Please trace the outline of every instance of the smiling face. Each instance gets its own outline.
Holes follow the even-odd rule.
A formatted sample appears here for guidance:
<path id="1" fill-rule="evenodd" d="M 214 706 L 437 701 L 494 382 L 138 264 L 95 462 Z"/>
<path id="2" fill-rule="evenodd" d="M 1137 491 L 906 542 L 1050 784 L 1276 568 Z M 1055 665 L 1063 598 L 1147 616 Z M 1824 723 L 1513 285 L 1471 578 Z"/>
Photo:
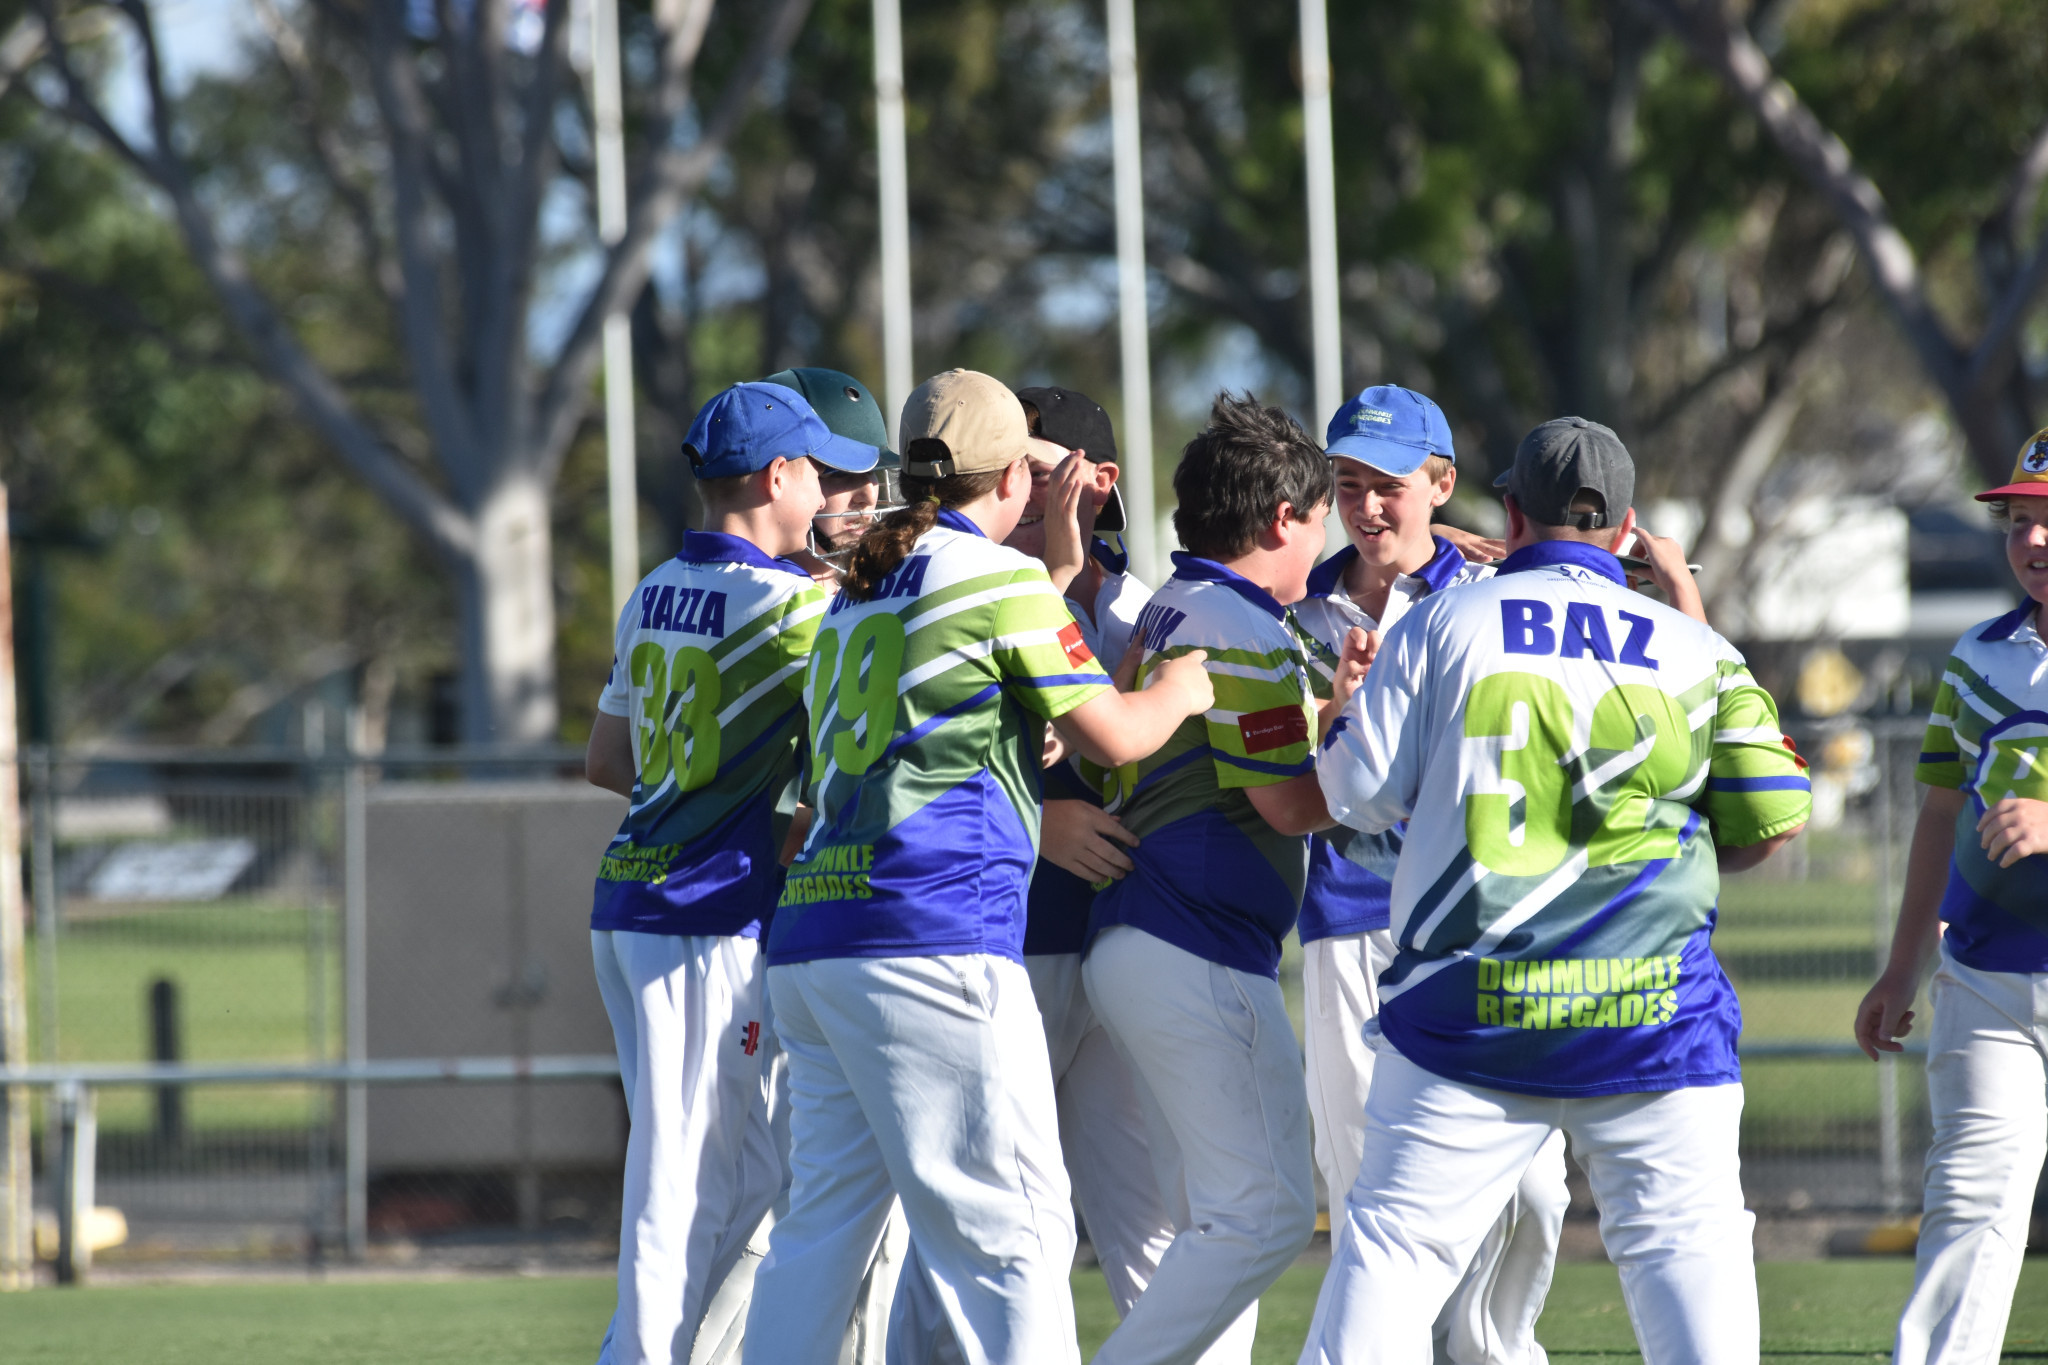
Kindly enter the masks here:
<path id="1" fill-rule="evenodd" d="M 1411 571 L 1427 563 L 1435 553 L 1430 529 L 1434 510 L 1448 500 L 1456 483 L 1455 469 L 1444 462 L 1441 477 L 1432 477 L 1433 460 L 1406 476 L 1390 475 L 1351 458 L 1335 459 L 1336 509 L 1352 544 L 1365 564 Z"/>
<path id="2" fill-rule="evenodd" d="M 2048 496 L 2011 496 L 2007 500 L 2005 544 L 2008 560 L 2023 590 L 2037 602 L 2048 603 Z"/>
<path id="3" fill-rule="evenodd" d="M 1033 436 L 1029 441 L 1026 458 L 1031 476 L 1030 495 L 1016 527 L 1003 543 L 1008 547 L 1042 560 L 1045 552 L 1044 513 L 1051 479 L 1054 472 L 1070 453 L 1064 446 Z M 1082 493 L 1079 517 L 1084 543 L 1093 532 L 1095 515 L 1107 499 L 1117 477 L 1117 466 L 1105 462 L 1085 466 L 1091 484 Z"/>

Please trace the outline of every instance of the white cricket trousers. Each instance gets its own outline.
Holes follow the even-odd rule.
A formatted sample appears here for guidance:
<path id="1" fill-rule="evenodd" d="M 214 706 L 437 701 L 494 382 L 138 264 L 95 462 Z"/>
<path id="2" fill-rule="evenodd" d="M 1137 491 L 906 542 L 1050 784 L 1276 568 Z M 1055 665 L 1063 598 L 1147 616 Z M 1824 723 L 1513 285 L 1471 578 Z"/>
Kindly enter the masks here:
<path id="1" fill-rule="evenodd" d="M 688 1365 L 739 1365 L 743 1358 L 744 1332 L 756 1274 L 767 1253 L 773 1225 L 788 1209 L 789 1100 L 786 1059 L 772 1028 L 764 1026 L 762 1054 L 765 1058 L 763 1084 L 782 1182 L 775 1204 L 756 1226 L 736 1264 L 713 1291 L 700 1324 Z M 898 1279 L 908 1248 L 908 1236 L 899 1205 L 893 1209 L 875 1255 L 862 1282 L 841 1351 L 840 1365 L 886 1365 L 886 1340 Z M 772 1001 L 766 1013 L 773 1019 Z"/>
<path id="2" fill-rule="evenodd" d="M 1021 964 L 988 955 L 830 959 L 774 966 L 767 974 L 779 1038 L 790 1068 L 791 1207 L 771 1232 L 769 1254 L 757 1272 L 743 1350 L 748 1365 L 836 1365 L 859 1286 L 898 1195 L 919 1266 L 942 1305 L 962 1359 L 970 1365 L 1059 1365 L 1079 1361 L 1068 1276 L 1076 1244 L 1069 1189 L 1058 1146 L 1053 1089 L 1039 1016 Z"/>
<path id="3" fill-rule="evenodd" d="M 686 1361 L 708 1295 L 738 1260 L 749 1233 L 774 1200 L 781 1184 L 780 1165 L 768 1127 L 762 1084 L 763 991 L 758 941 L 734 936 L 677 936 L 618 931 L 591 931 L 596 980 L 612 1026 L 630 1120 L 623 1185 L 617 1307 L 598 1355 L 600 1365 L 663 1365 Z"/>
<path id="4" fill-rule="evenodd" d="M 1082 979 L 1082 956 L 1077 954 L 1031 955 L 1024 960 L 1043 1023 L 1057 1101 L 1060 1143 L 1075 1198 L 1119 1319 L 1126 1318 L 1176 1235 L 1155 1175 L 1135 1079 L 1088 1002 Z M 936 1296 L 929 1292 L 913 1254 L 888 1328 L 892 1365 L 948 1365 L 955 1359 Z M 1201 1365 L 1248 1365 L 1257 1316 L 1251 1312 L 1201 1356 Z"/>
<path id="5" fill-rule="evenodd" d="M 1436 1076 L 1405 1058 L 1382 1039 L 1367 1111 L 1362 1167 L 1335 1230 L 1332 1256 L 1300 1365 L 1429 1365 L 1432 1325 L 1537 1153 L 1560 1130 L 1568 1134 L 1600 1209 L 1602 1242 L 1620 1271 L 1621 1288 L 1646 1365 L 1757 1365 L 1760 1347 L 1752 1239 L 1754 1217 L 1744 1208 L 1737 1149 L 1743 1094 L 1740 1084 L 1562 1100 L 1475 1087 Z"/>
<path id="6" fill-rule="evenodd" d="M 1176 1232 L 1157 1183 L 1134 1078 L 1089 1004 L 1082 980 L 1082 959 L 1079 953 L 1028 956 L 1024 962 L 1043 1022 L 1056 1095 L 1060 1142 L 1076 1201 L 1120 1320 L 1127 1315 L 1151 1279 Z"/>
<path id="7" fill-rule="evenodd" d="M 1239 1360 L 1248 1356 L 1259 1296 L 1295 1261 L 1314 1233 L 1316 1208 L 1301 1056 L 1277 981 L 1208 962 L 1139 929 L 1118 925 L 1096 937 L 1082 967 L 1089 1003 L 1134 1074 L 1158 1186 L 1178 1232 L 1146 1290 L 1094 1359 L 1096 1365 L 1191 1365 L 1227 1335 Z"/>
<path id="8" fill-rule="evenodd" d="M 1557 1248 L 1569 1204 L 1563 1135 L 1559 1132 L 1543 1145 L 1432 1328 L 1437 1358 L 1455 1365 L 1543 1365 L 1548 1358 L 1534 1335 L 1553 1276 Z M 1357 1180 L 1364 1143 L 1366 1107 L 1376 1056 L 1363 1031 L 1379 1011 L 1378 977 L 1393 960 L 1398 948 L 1387 930 L 1375 930 L 1323 938 L 1304 945 L 1305 1049 L 1309 1105 L 1314 1128 L 1316 1158 L 1330 1202 L 1333 1226 L 1341 1219 L 1345 1196 Z"/>
<path id="9" fill-rule="evenodd" d="M 1926 1158 L 1924 1203 L 1914 1286 L 1898 1326 L 1894 1365 L 1995 1365 L 2000 1356 L 2029 1229 L 2032 1199 L 2048 1148 L 2048 974 L 1981 972 L 1953 960 L 1945 943 L 1931 989 L 1927 1075 L 1935 1138 Z"/>

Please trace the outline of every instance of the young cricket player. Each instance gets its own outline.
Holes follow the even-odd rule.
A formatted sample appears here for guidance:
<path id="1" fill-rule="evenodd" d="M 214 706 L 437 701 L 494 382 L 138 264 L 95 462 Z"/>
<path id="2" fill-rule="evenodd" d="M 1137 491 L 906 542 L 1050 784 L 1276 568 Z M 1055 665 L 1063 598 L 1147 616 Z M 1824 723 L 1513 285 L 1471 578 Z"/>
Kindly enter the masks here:
<path id="1" fill-rule="evenodd" d="M 612 676 L 600 700 L 586 761 L 589 781 L 630 798 L 630 812 L 599 866 L 591 924 L 597 980 L 615 1035 L 630 1122 L 624 1186 L 617 1308 L 598 1358 L 606 1365 L 687 1361 L 707 1294 L 731 1266 L 782 1184 L 762 1092 L 762 979 L 757 938 L 780 884 L 778 802 L 795 771 L 803 711 L 802 671 L 827 600 L 802 568 L 781 557 L 800 549 L 821 501 L 818 466 L 856 474 L 874 467 L 876 449 L 832 435 L 800 395 L 777 384 L 741 384 L 718 395 L 697 414 L 684 445 L 703 492 L 708 529 L 687 533 L 680 553 L 645 578 L 618 620 Z"/>
<path id="2" fill-rule="evenodd" d="M 1921 972 L 1938 948 L 1927 1055 L 1928 1094 L 1936 1132 L 1927 1156 L 1915 1282 L 1896 1333 L 1895 1365 L 1991 1365 L 1999 1359 L 2027 1238 L 2034 1191 L 2048 1143 L 2048 784 L 2048 428 L 2022 446 L 2010 483 L 1980 495 L 2004 531 L 2008 559 L 2026 599 L 2016 610 L 1966 631 L 1948 661 L 1920 756 L 1918 778 L 1928 789 L 1911 847 L 1904 897 L 1887 968 L 1857 1010 L 1854 1036 L 1869 1056 L 1901 1050 Z"/>
<path id="3" fill-rule="evenodd" d="M 1082 974 L 1093 1011 L 1136 1075 L 1155 1171 L 1177 1233 L 1149 1285 L 1095 1359 L 1103 1365 L 1132 1361 L 1193 1361 L 1227 1334 L 1248 1351 L 1258 1297 L 1298 1255 L 1314 1231 L 1315 1202 L 1301 1059 L 1276 978 L 1282 940 L 1294 921 L 1307 871 L 1307 832 L 1328 822 L 1312 771 L 1319 717 L 1284 605 L 1300 598 L 1319 551 L 1331 492 L 1329 465 L 1317 445 L 1285 412 L 1224 394 L 1176 470 L 1176 572 L 1139 614 L 1140 680 L 1169 663 L 1206 651 L 1216 704 L 1183 724 L 1165 748 L 1115 774 L 1113 810 L 1140 842 L 1129 854 L 1134 870 L 1097 895 Z"/>
<path id="4" fill-rule="evenodd" d="M 1759 1349 L 1753 1250 L 1736 1157 L 1741 1100 L 1736 999 L 1710 950 L 1720 870 L 1754 866 L 1803 827 L 1811 801 L 1801 763 L 1782 738 L 1774 705 L 1727 642 L 1696 620 L 1630 590 L 1613 551 L 1633 534 L 1633 462 L 1611 430 L 1571 417 L 1532 430 L 1506 478 L 1510 553 L 1492 579 L 1426 597 L 1386 634 L 1366 679 L 1331 730 L 1317 770 L 1332 815 L 1367 835 L 1410 821 L 1391 889 L 1395 960 L 1379 977 L 1380 1011 L 1366 1030 L 1377 1052 L 1358 1177 L 1334 1230 L 1333 1256 L 1302 1357 L 1304 1365 L 1431 1361 L 1433 1323 L 1537 1153 L 1562 1129 L 1587 1173 L 1645 1360 L 1753 1365 Z"/>
<path id="5" fill-rule="evenodd" d="M 1214 700 L 1199 658 L 1163 672 L 1154 686 L 1126 695 L 1111 686 L 1039 563 L 1002 546 L 1031 495 L 1025 416 L 1017 398 L 989 376 L 956 369 L 929 380 L 912 395 L 901 423 L 907 505 L 868 531 L 816 640 L 809 673 L 812 828 L 787 880 L 770 929 L 768 984 L 792 1091 L 790 1212 L 775 1225 L 746 1326 L 745 1359 L 758 1365 L 831 1365 L 893 1196 L 900 1196 L 917 1262 L 966 1360 L 1026 1364 L 1078 1360 L 1068 1277 L 1075 1240 L 1044 1037 L 1021 958 L 1026 885 L 1037 850 L 1040 747 L 1044 720 L 1097 763 L 1139 759 Z"/>
<path id="6" fill-rule="evenodd" d="M 1096 883 L 1130 869 L 1126 848 L 1138 842 L 1102 804 L 1078 762 L 1057 762 L 1045 770 L 1041 856 L 1031 878 L 1023 954 L 1044 1025 L 1057 1098 L 1061 1146 L 1082 1218 L 1120 1319 L 1143 1292 L 1173 1236 L 1171 1220 L 1157 1187 L 1132 1075 L 1087 1002 L 1081 979 L 1081 955 Z M 1114 673 L 1125 653 L 1149 589 L 1128 572 L 1128 560 L 1095 534 L 1124 528 L 1114 438 L 1106 411 L 1074 390 L 1048 387 L 1019 390 L 1035 438 L 1029 456 L 1034 487 L 1024 515 L 1004 544 L 1045 561 L 1097 662 Z"/>
<path id="7" fill-rule="evenodd" d="M 1433 513 L 1448 501 L 1458 481 L 1452 432 L 1439 406 L 1423 395 L 1396 385 L 1362 390 L 1329 420 L 1326 449 L 1333 463 L 1337 515 L 1350 543 L 1315 569 L 1293 615 L 1307 636 L 1311 685 L 1326 699 L 1344 638 L 1356 628 L 1379 640 L 1415 605 L 1443 589 L 1492 577 L 1492 566 L 1468 561 L 1449 540 L 1432 534 Z M 1340 826 L 1312 837 L 1310 867 L 1297 928 L 1303 947 L 1304 1051 L 1316 1157 L 1335 1218 L 1358 1174 L 1374 1054 L 1365 1041 L 1365 1026 L 1378 1012 L 1378 977 L 1396 956 L 1389 921 L 1392 872 L 1402 831 L 1369 836 Z M 1440 1355 L 1455 1365 L 1533 1365 L 1545 1357 L 1533 1334 L 1548 1289 L 1568 1199 L 1562 1135 L 1544 1145 L 1434 1326 Z"/>
<path id="8" fill-rule="evenodd" d="M 828 595 L 835 592 L 852 550 L 873 518 L 897 500 L 900 458 L 893 450 L 879 406 L 866 386 L 852 375 L 826 368 L 806 367 L 779 371 L 762 381 L 798 391 L 835 435 L 878 449 L 876 465 L 866 472 L 820 469 L 819 482 L 824 505 L 814 517 L 805 548 L 790 555 Z M 776 1211 L 772 1210 L 760 1222 L 734 1266 L 711 1292 L 690 1358 L 690 1365 L 735 1365 L 741 1358 L 744 1330 L 755 1274 L 766 1253 Z M 899 1212 L 893 1215 L 861 1286 L 847 1334 L 844 1365 L 884 1365 L 888 1324 L 908 1237 Z M 783 1173 L 783 1195 L 777 1203 L 786 1209 L 789 1139 L 787 1070 L 771 1026 L 763 1025 L 762 1052 L 769 1125 Z M 783 805 L 795 802 L 793 790 Z"/>
<path id="9" fill-rule="evenodd" d="M 820 484 L 825 503 L 815 519 L 805 548 L 791 557 L 806 568 L 823 589 L 835 593 L 848 556 L 873 518 L 896 503 L 901 459 L 891 448 L 885 420 L 873 395 L 861 381 L 850 374 L 826 368 L 802 367 L 777 372 L 763 380 L 799 391 L 833 432 L 878 448 L 876 467 L 864 473 L 821 471 Z"/>

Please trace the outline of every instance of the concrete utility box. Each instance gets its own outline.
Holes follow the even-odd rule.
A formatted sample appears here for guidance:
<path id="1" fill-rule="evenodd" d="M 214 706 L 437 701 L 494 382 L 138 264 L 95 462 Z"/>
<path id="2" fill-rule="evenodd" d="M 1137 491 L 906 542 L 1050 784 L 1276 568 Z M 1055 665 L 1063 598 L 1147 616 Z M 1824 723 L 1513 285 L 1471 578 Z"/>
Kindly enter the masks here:
<path id="1" fill-rule="evenodd" d="M 598 858 L 625 815 L 625 800 L 582 783 L 564 782 L 396 783 L 372 787 L 367 800 L 367 1039 L 370 1058 L 470 1055 L 604 1054 L 615 1047 L 593 974 L 588 927 Z M 614 1083 L 542 1082 L 529 1085 L 371 1086 L 368 1093 L 369 1162 L 373 1171 L 466 1170 L 611 1165 L 622 1159 L 626 1135 L 623 1106 Z"/>

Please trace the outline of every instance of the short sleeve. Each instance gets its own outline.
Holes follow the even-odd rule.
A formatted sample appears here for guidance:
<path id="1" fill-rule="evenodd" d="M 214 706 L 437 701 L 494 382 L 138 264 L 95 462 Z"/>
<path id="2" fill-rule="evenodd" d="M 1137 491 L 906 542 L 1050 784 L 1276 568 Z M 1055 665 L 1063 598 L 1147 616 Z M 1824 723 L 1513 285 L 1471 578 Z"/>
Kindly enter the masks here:
<path id="1" fill-rule="evenodd" d="M 1953 682 L 1956 660 L 1952 657 L 1944 671 L 1944 678 L 1936 696 L 1922 743 L 1915 774 L 1917 781 L 1928 786 L 1956 790 L 1964 789 L 1968 781 L 1955 732 L 1961 704 Z"/>
<path id="2" fill-rule="evenodd" d="M 1291 628 L 1282 626 L 1265 640 L 1266 648 L 1210 648 L 1206 665 L 1215 695 L 1215 705 L 1203 718 L 1219 787 L 1227 789 L 1273 785 L 1313 771 L 1316 711 L 1299 649 Z M 1168 650 L 1169 656 L 1186 652 L 1191 645 Z"/>
<path id="3" fill-rule="evenodd" d="M 1011 694 L 1030 710 L 1047 719 L 1058 718 L 1113 688 L 1111 680 L 1088 646 L 1078 624 L 1042 569 L 1021 569 L 1012 576 L 994 606 L 990 629 L 991 659 Z"/>
<path id="4" fill-rule="evenodd" d="M 631 715 L 631 694 L 630 671 L 622 659 L 627 631 L 637 608 L 637 593 L 625 604 L 615 625 L 613 658 L 607 681 L 598 701 L 597 709 L 601 713 L 623 718 Z"/>
<path id="5" fill-rule="evenodd" d="M 1703 806 L 1719 846 L 1739 847 L 1758 843 L 1805 824 L 1811 812 L 1811 790 L 1805 763 L 1782 731 L 1773 697 L 1757 683 L 1739 656 L 1720 661 L 1716 713 Z"/>
<path id="6" fill-rule="evenodd" d="M 804 704 L 808 700 L 805 684 L 819 626 L 831 596 L 812 583 L 791 596 L 775 616 L 771 648 L 778 663 L 773 675 L 793 703 Z"/>

